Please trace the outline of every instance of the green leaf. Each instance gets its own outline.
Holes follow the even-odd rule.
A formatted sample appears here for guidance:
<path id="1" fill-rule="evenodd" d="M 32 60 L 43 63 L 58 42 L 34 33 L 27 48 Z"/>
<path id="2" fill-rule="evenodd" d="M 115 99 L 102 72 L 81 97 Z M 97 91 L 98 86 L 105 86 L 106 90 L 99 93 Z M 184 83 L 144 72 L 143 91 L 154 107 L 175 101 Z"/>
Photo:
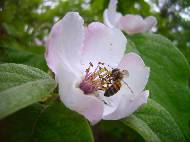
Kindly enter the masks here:
<path id="1" fill-rule="evenodd" d="M 32 52 L 30 51 L 24 50 L 17 48 L 0 47 L 0 63 L 16 63 L 28 65 L 35 67 L 36 67 L 45 71 L 47 71 L 48 68 L 44 58 L 44 54 Z M 33 48 L 36 49 L 40 50 L 42 48 L 36 47 Z"/>
<path id="2" fill-rule="evenodd" d="M 128 127 L 127 128 L 125 124 L 124 126 L 122 121 L 108 120 L 110 121 L 107 120 L 103 121 L 102 121 L 99 123 L 94 127 L 93 126 L 95 133 L 95 141 L 99 142 L 103 141 L 110 142 L 144 142 L 144 140 L 142 136 L 140 135 L 134 130 Z"/>
<path id="3" fill-rule="evenodd" d="M 180 128 L 180 130 L 187 140 L 190 140 L 190 131 L 189 127 L 190 117 L 190 110 L 189 112 L 190 104 L 190 90 L 188 86 L 188 80 L 190 69 L 188 64 L 185 58 L 179 50 L 167 39 L 159 35 L 147 33 L 143 34 L 134 35 L 129 37 L 129 48 L 127 49 L 128 53 L 130 51 L 137 52 L 144 60 L 146 65 L 150 67 L 150 76 L 147 88 L 150 90 L 150 97 L 158 103 L 165 111 L 172 116 L 167 115 L 168 119 L 172 122 L 167 122 L 172 125 L 163 131 L 164 125 L 168 126 L 163 123 L 158 123 L 156 119 L 152 119 L 152 125 L 158 126 L 156 130 L 151 130 L 155 133 L 153 136 L 151 131 L 149 137 L 154 137 L 156 142 L 156 135 L 158 138 L 158 140 L 165 141 L 164 138 L 172 138 L 172 135 L 167 132 L 173 130 L 175 126 Z M 182 139 L 179 141 L 184 141 L 181 136 L 180 131 L 178 134 L 172 132 L 170 133 L 176 134 L 174 138 Z M 139 118 L 133 115 L 133 121 L 135 119 L 140 122 Z M 175 121 L 177 125 L 173 125 L 175 124 L 168 118 L 171 118 Z M 139 131 L 141 134 L 146 136 L 147 135 L 141 132 L 143 131 Z M 148 116 L 148 111 L 144 114 L 146 118 L 146 113 Z M 144 126 L 148 124 L 139 123 Z M 139 127 L 134 122 L 135 127 Z M 155 110 L 152 115 L 157 112 Z M 156 107 L 157 105 L 153 106 L 151 107 Z M 164 117 L 165 121 L 167 119 Z"/>
<path id="4" fill-rule="evenodd" d="M 92 142 L 93 140 L 92 133 L 90 128 L 86 119 L 81 116 L 77 113 L 70 110 L 66 109 L 62 103 L 58 103 L 60 104 L 55 104 L 51 107 L 48 108 L 45 112 L 40 118 L 35 129 L 34 136 L 34 142 L 38 142 L 36 141 L 43 142 L 52 141 L 56 142 L 60 142 L 64 141 L 69 142 Z"/>
<path id="5" fill-rule="evenodd" d="M 30 105 L 50 96 L 50 94 L 56 86 L 56 84 L 54 80 L 49 77 L 46 73 L 36 68 L 24 65 L 11 63 L 9 64 L 0 64 L 0 118 L 3 118 L 29 105 Z"/>
<path id="6" fill-rule="evenodd" d="M 137 112 L 133 115 L 122 121 L 125 124 L 131 128 L 135 130 L 148 142 L 166 142 L 164 141 L 171 142 L 178 141 L 183 142 L 186 140 L 185 139 L 181 131 L 175 121 L 167 111 L 160 105 L 154 101 L 150 99 L 149 99 L 148 103 Z"/>
<path id="7" fill-rule="evenodd" d="M 66 108 L 63 104 L 64 103 L 54 103 L 53 105 L 42 107 L 42 105 L 35 105 L 22 110 L 9 117 L 5 121 L 7 128 L 8 134 L 6 138 L 8 142 L 17 142 L 19 139 L 19 142 L 74 142 L 93 142 L 93 136 L 89 125 L 86 119 L 77 113 L 70 110 Z"/>

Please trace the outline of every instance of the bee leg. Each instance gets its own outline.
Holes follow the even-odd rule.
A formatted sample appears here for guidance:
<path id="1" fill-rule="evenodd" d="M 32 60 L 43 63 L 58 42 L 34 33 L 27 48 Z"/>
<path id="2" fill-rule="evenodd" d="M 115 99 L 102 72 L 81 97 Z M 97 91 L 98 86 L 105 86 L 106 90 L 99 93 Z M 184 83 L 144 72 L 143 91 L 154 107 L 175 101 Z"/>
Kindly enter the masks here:
<path id="1" fill-rule="evenodd" d="M 102 99 L 100 100 L 103 101 L 104 104 L 109 105 L 111 106 L 109 102 Z"/>
<path id="2" fill-rule="evenodd" d="M 108 103 L 106 101 L 102 100 L 104 103 L 105 104 L 107 105 Z"/>
<path id="3" fill-rule="evenodd" d="M 111 100 L 105 100 L 101 97 L 99 95 L 99 99 L 106 105 L 112 106 Z"/>
<path id="4" fill-rule="evenodd" d="M 108 101 L 102 100 L 104 103 L 105 104 L 111 107 L 112 105 L 112 104 L 111 100 L 106 100 Z"/>

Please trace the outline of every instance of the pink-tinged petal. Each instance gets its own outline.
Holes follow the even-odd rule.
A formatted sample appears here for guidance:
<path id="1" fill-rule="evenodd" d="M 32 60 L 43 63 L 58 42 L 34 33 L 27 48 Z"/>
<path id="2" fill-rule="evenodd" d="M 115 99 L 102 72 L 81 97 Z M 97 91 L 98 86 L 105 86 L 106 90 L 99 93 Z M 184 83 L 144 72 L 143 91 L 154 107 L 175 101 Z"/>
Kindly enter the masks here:
<path id="1" fill-rule="evenodd" d="M 119 107 L 112 113 L 108 115 L 104 116 L 103 117 L 104 120 L 116 120 L 124 118 L 130 115 L 134 112 L 142 105 L 146 103 L 147 103 L 148 98 L 149 94 L 149 91 L 147 90 L 145 91 L 140 94 L 135 96 L 136 95 L 123 94 L 119 94 L 123 96 L 122 97 Z"/>
<path id="2" fill-rule="evenodd" d="M 145 31 L 145 26 L 146 26 L 144 21 L 142 17 L 138 15 L 133 15 L 129 14 L 125 16 L 123 16 L 121 17 L 118 24 L 120 29 L 121 29 L 127 33 L 129 34 L 140 33 Z"/>
<path id="3" fill-rule="evenodd" d="M 146 31 L 149 31 L 152 27 L 156 26 L 157 22 L 157 19 L 153 16 L 149 16 L 144 19 L 144 20 L 146 24 Z"/>
<path id="4" fill-rule="evenodd" d="M 60 66 L 58 72 L 57 71 L 56 81 L 58 82 L 59 86 L 59 91 L 60 97 L 65 106 L 72 110 L 77 112 L 87 118 L 91 123 L 93 125 L 99 121 L 100 121 L 102 117 L 103 111 L 104 110 L 102 101 L 97 98 L 94 96 L 90 95 L 86 95 L 79 89 L 79 85 L 80 77 L 75 75 L 67 66 L 68 65 L 64 65 L 64 67 L 62 66 Z"/>
<path id="5" fill-rule="evenodd" d="M 95 64 L 99 62 L 103 62 L 110 65 L 111 66 L 117 66 L 124 54 L 125 49 L 127 41 L 127 40 L 121 31 L 118 29 L 113 28 L 113 29 L 108 27 L 101 23 L 95 22 L 93 23 L 92 23 L 86 28 L 85 37 L 84 47 L 83 50 L 81 64 L 88 66 L 89 62 L 95 63 Z"/>
<path id="6" fill-rule="evenodd" d="M 103 15 L 104 17 L 104 22 L 107 26 L 111 27 L 115 27 L 117 24 L 119 20 L 122 15 L 122 14 L 116 11 L 117 5 L 117 0 L 110 0 L 108 7 L 109 8 L 105 10 Z"/>
<path id="7" fill-rule="evenodd" d="M 55 74 L 57 71 L 57 67 L 59 66 L 66 60 L 70 63 L 68 64 L 72 64 L 72 67 L 78 68 L 77 67 L 79 64 L 79 60 L 81 56 L 80 53 L 80 49 L 82 48 L 84 39 L 84 29 L 83 25 L 84 21 L 83 20 L 78 13 L 74 12 L 68 12 L 63 18 L 63 19 L 56 23 L 53 27 L 50 33 L 46 44 L 47 44 L 46 56 L 46 60 L 48 64 L 48 65 Z"/>
<path id="8" fill-rule="evenodd" d="M 143 91 L 148 81 L 150 70 L 148 67 L 146 67 L 142 59 L 138 54 L 134 53 L 131 52 L 131 53 L 126 54 L 123 58 L 118 66 L 121 70 L 127 70 L 129 72 L 129 76 L 124 78 L 124 80 L 132 90 L 135 93 L 133 94 L 138 94 Z"/>

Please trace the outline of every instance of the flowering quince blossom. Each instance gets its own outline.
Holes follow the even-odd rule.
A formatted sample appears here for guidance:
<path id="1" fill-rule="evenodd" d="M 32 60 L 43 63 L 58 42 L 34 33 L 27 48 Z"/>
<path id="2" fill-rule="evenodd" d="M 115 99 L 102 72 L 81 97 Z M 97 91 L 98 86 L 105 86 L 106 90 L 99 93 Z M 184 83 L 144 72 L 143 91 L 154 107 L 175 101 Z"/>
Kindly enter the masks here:
<path id="1" fill-rule="evenodd" d="M 122 14 L 116 11 L 117 1 L 118 0 L 110 0 L 110 2 L 108 7 L 109 8 L 104 11 L 104 22 L 107 26 L 112 27 L 116 27 L 120 29 L 129 34 L 140 33 L 148 31 L 157 24 L 157 21 L 155 17 L 153 16 L 149 16 L 144 19 L 139 15 L 136 15 L 128 14 L 124 16 L 122 16 Z"/>
<path id="2" fill-rule="evenodd" d="M 84 26 L 84 21 L 77 12 L 68 12 L 63 18 L 53 26 L 47 41 L 46 60 L 49 67 L 55 74 L 55 78 L 58 83 L 60 97 L 65 106 L 85 116 L 93 125 L 102 119 L 109 120 L 115 120 L 123 118 L 133 113 L 138 107 L 147 102 L 149 91 L 143 91 L 145 86 L 147 83 L 149 75 L 149 68 L 145 66 L 144 62 L 137 54 L 133 53 L 124 54 L 125 48 L 127 41 L 120 29 L 110 28 L 99 22 L 94 22 L 85 27 Z M 109 78 L 111 67 L 117 68 L 121 70 L 128 70 L 129 75 L 122 79 L 130 86 L 130 90 L 123 82 L 121 87 L 117 93 L 109 97 L 104 95 L 106 82 Z"/>

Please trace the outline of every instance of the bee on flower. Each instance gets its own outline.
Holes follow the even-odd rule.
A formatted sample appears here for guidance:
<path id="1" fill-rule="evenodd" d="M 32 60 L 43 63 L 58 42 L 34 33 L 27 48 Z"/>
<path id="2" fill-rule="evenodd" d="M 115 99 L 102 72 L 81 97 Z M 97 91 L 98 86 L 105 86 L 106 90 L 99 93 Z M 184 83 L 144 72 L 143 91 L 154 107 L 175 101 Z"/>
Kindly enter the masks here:
<path id="1" fill-rule="evenodd" d="M 53 26 L 49 35 L 46 45 L 46 53 L 45 55 L 48 66 L 54 72 L 56 80 L 58 84 L 59 92 L 61 101 L 70 109 L 79 113 L 89 120 L 91 124 L 95 124 L 102 119 L 107 120 L 117 120 L 128 116 L 131 114 L 143 104 L 147 102 L 149 94 L 149 90 L 143 91 L 146 85 L 149 77 L 149 69 L 144 63 L 140 56 L 135 53 L 124 54 L 127 42 L 127 40 L 123 33 L 118 28 L 111 28 L 101 23 L 97 22 L 90 23 L 88 26 L 84 26 L 84 22 L 81 16 L 75 12 L 68 12 L 64 17 Z"/>

